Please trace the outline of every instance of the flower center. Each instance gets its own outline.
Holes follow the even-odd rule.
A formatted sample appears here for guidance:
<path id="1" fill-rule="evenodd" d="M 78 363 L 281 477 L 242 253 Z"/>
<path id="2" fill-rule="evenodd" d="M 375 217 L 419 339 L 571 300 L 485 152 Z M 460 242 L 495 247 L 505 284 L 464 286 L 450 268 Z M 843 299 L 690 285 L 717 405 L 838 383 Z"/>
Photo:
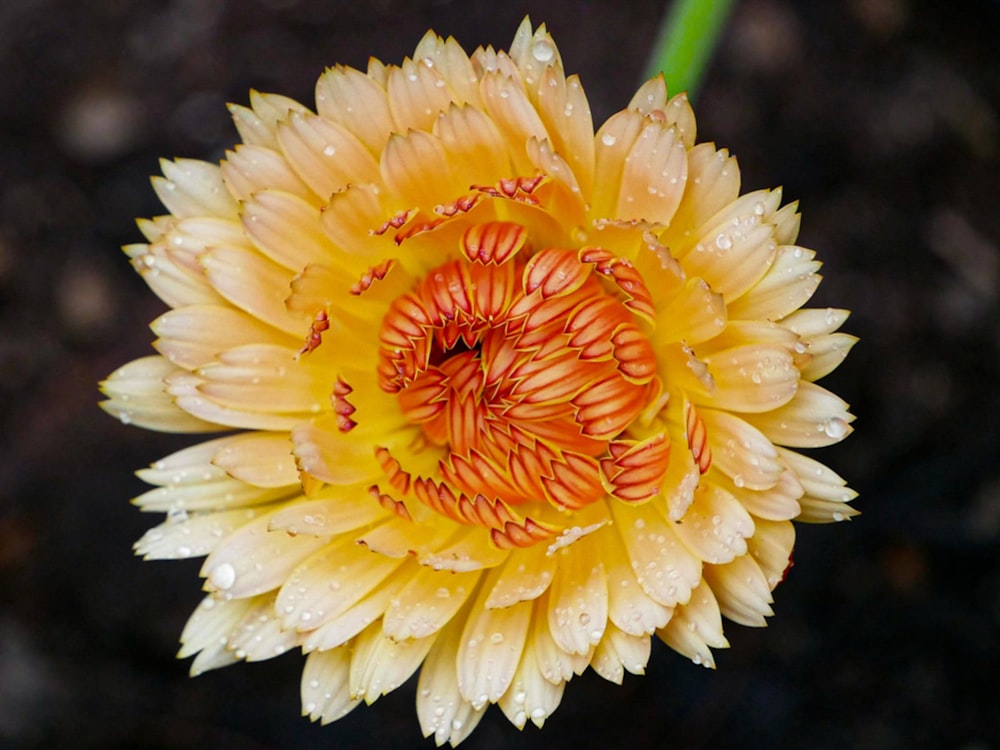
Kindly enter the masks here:
<path id="1" fill-rule="evenodd" d="M 543 500 L 560 509 L 575 511 L 611 493 L 629 501 L 645 500 L 657 493 L 669 450 L 664 438 L 641 441 L 628 438 L 629 427 L 660 390 L 654 354 L 635 312 L 644 310 L 648 293 L 634 269 L 602 248 L 529 250 L 525 227 L 507 221 L 473 225 L 461 238 L 462 256 L 431 270 L 410 292 L 394 300 L 383 320 L 380 334 L 379 385 L 385 392 L 394 393 L 407 420 L 420 426 L 428 441 L 448 450 L 440 465 L 441 478 L 451 493 L 511 507 Z M 631 468 L 639 452 L 644 463 L 653 458 L 655 466 L 640 479 Z M 431 483 L 436 493 L 443 485 Z"/>

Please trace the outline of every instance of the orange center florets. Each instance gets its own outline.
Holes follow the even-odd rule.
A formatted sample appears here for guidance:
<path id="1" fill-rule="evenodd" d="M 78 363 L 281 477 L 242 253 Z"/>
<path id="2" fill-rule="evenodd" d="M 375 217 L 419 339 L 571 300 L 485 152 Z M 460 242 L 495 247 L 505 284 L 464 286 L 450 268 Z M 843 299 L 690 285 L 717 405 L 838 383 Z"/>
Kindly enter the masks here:
<path id="1" fill-rule="evenodd" d="M 461 238 L 462 257 L 431 270 L 413 290 L 392 302 L 380 331 L 379 386 L 396 395 L 406 419 L 420 425 L 428 441 L 449 450 L 440 464 L 442 483 L 418 479 L 413 490 L 427 503 L 444 512 L 463 497 L 497 509 L 544 500 L 558 508 L 574 511 L 610 493 L 626 501 L 642 501 L 657 493 L 670 448 L 663 437 L 639 441 L 628 437 L 626 431 L 660 390 L 654 354 L 639 321 L 652 309 L 646 289 L 634 268 L 602 248 L 546 249 L 530 254 L 525 227 L 513 223 L 495 222 L 471 226 Z M 463 516 L 460 520 L 499 525 Z"/>

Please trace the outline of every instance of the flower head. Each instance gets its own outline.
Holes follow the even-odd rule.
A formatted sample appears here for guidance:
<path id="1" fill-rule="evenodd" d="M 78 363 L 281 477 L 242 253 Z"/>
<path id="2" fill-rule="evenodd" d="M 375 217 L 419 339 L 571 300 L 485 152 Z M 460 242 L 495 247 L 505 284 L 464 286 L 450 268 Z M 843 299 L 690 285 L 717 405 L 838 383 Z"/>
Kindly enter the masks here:
<path id="1" fill-rule="evenodd" d="M 464 739 L 492 702 L 516 725 L 542 724 L 559 703 L 566 682 L 589 666 L 613 682 L 645 669 L 653 634 L 697 663 L 714 666 L 711 649 L 726 647 L 721 618 L 761 626 L 795 541 L 791 520 L 826 521 L 848 518 L 853 494 L 833 471 L 791 449 L 830 445 L 850 432 L 847 404 L 814 382 L 839 364 L 855 339 L 837 331 L 846 311 L 801 308 L 820 283 L 813 252 L 794 244 L 800 220 L 794 204 L 780 207 L 780 189 L 741 194 L 737 161 L 711 143 L 695 144 L 695 118 L 684 94 L 668 97 L 662 77 L 651 80 L 595 133 L 583 87 L 564 68 L 550 35 L 523 22 L 508 53 L 486 48 L 467 56 L 454 40 L 427 34 L 403 65 L 329 69 L 317 83 L 316 112 L 281 96 L 252 93 L 250 107 L 231 107 L 242 141 L 219 166 L 191 160 L 166 161 L 153 186 L 171 214 L 140 223 L 148 243 L 126 247 L 134 265 L 171 310 L 153 323 L 159 355 L 133 361 L 105 380 L 106 409 L 124 420 L 161 431 L 237 431 L 173 454 L 139 474 L 156 487 L 135 500 L 145 510 L 167 512 L 167 520 L 140 539 L 136 550 L 150 559 L 204 555 L 205 599 L 184 630 L 182 656 L 194 654 L 193 672 L 300 648 L 308 654 L 302 681 L 304 712 L 327 723 L 393 689 L 420 669 L 417 709 L 423 731 L 440 742 Z"/>

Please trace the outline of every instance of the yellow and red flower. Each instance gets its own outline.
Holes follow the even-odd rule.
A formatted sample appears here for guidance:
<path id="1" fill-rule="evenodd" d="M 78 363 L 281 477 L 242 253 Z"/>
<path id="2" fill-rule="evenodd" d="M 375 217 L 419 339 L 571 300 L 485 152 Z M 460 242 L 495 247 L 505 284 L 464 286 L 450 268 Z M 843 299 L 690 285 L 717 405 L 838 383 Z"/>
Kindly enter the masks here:
<path id="1" fill-rule="evenodd" d="M 701 665 L 714 666 L 711 649 L 727 646 L 720 618 L 761 626 L 794 546 L 793 520 L 828 521 L 850 517 L 853 494 L 833 471 L 792 449 L 831 445 L 851 432 L 847 404 L 814 382 L 839 365 L 855 339 L 838 331 L 846 311 L 802 308 L 820 283 L 813 251 L 795 245 L 800 215 L 774 189 L 741 194 L 737 160 L 711 143 L 695 144 L 695 118 L 684 94 L 668 97 L 662 76 L 649 81 L 596 132 L 579 78 L 567 75 L 549 33 L 523 22 L 508 53 L 481 48 L 468 57 L 454 40 L 427 34 L 403 65 L 329 69 L 317 82 L 316 112 L 282 96 L 252 93 L 250 107 L 231 107 L 242 140 L 219 166 L 192 160 L 165 161 L 153 186 L 171 214 L 139 223 L 148 242 L 125 248 L 136 268 L 171 309 L 153 323 L 158 354 L 126 364 L 103 383 L 106 410 L 145 428 L 183 432 L 237 431 L 176 453 L 139 474 L 155 488 L 135 500 L 143 510 L 168 513 L 136 546 L 147 559 L 207 555 L 202 572 L 208 594 L 183 631 L 181 656 L 197 654 L 191 672 L 301 649 L 308 654 L 301 685 L 304 712 L 327 723 L 395 688 L 420 669 L 417 706 L 422 730 L 440 743 L 462 741 L 492 702 L 517 726 L 543 722 L 559 704 L 566 681 L 589 666 L 613 682 L 645 669 L 652 634 Z"/>

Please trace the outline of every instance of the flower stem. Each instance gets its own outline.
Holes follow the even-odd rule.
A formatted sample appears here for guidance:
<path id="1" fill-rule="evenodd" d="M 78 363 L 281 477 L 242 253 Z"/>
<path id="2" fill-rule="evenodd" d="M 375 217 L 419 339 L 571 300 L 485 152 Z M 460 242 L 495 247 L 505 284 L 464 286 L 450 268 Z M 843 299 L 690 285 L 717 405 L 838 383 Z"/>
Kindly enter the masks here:
<path id="1" fill-rule="evenodd" d="M 733 0 L 675 0 L 671 5 L 662 22 L 646 70 L 645 78 L 651 78 L 663 70 L 669 92 L 674 93 L 686 90 L 691 98 L 695 95 L 733 3 Z"/>

